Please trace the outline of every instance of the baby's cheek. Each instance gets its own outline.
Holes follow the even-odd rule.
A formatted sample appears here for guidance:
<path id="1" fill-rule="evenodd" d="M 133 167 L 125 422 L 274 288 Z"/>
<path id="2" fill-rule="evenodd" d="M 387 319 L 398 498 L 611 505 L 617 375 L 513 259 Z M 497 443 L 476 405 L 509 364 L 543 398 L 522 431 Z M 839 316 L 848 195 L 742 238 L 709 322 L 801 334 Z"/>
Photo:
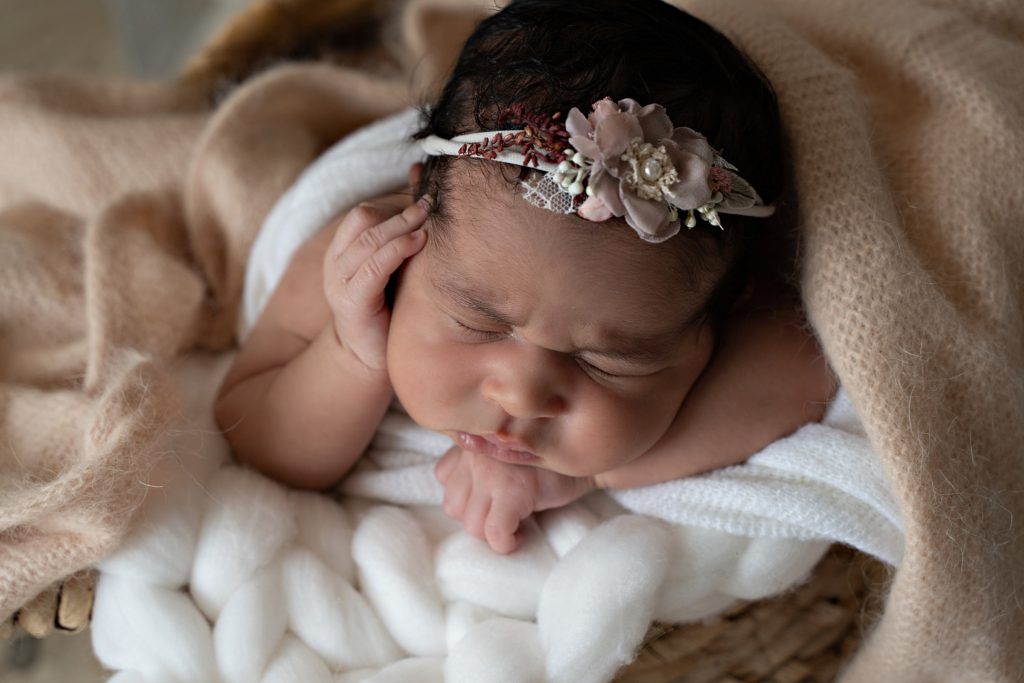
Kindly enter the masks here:
<path id="1" fill-rule="evenodd" d="M 404 319 L 403 312 L 400 306 L 394 310 L 387 344 L 387 366 L 392 387 L 406 411 L 416 419 L 414 412 L 418 412 L 423 399 L 429 393 L 429 377 L 428 370 L 430 363 L 425 359 L 421 345 L 417 343 L 413 322 Z"/>
<path id="2" fill-rule="evenodd" d="M 664 417 L 651 413 L 645 406 L 600 398 L 591 402 L 589 406 L 579 406 L 585 412 L 572 428 L 572 444 L 568 450 L 571 455 L 566 460 L 564 473 L 574 476 L 585 476 L 603 473 L 630 462 L 647 450 L 658 440 L 666 428 Z"/>
<path id="3" fill-rule="evenodd" d="M 397 397 L 412 419 L 422 426 L 440 430 L 458 428 L 462 426 L 457 418 L 458 406 L 465 404 L 467 386 L 471 383 L 466 376 L 466 364 L 460 361 L 459 354 L 443 341 L 432 339 L 428 333 L 422 332 L 389 342 L 388 365 L 392 386 Z"/>
<path id="4" fill-rule="evenodd" d="M 442 388 L 439 380 L 444 376 L 431 354 L 421 344 L 412 345 L 399 342 L 389 343 L 388 362 L 389 374 L 393 390 L 404 408 L 415 421 L 424 425 L 437 419 L 433 409 L 437 402 L 437 394 Z"/>

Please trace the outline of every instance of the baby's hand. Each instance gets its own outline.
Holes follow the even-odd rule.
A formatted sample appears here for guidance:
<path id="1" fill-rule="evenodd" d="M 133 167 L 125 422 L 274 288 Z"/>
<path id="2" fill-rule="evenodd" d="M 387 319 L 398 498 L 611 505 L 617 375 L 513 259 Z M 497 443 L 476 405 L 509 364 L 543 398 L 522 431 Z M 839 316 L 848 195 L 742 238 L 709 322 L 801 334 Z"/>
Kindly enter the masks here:
<path id="1" fill-rule="evenodd" d="M 427 216 L 426 204 L 422 200 L 404 208 L 368 203 L 361 204 L 348 212 L 337 228 L 323 262 L 325 296 L 333 313 L 335 331 L 339 341 L 367 367 L 378 372 L 385 369 L 386 344 L 391 314 L 385 302 L 385 288 L 390 277 L 406 260 L 424 247 L 426 234 L 421 228 Z"/>
<path id="2" fill-rule="evenodd" d="M 518 547 L 520 539 L 517 533 L 521 521 L 534 512 L 565 505 L 594 489 L 595 485 L 592 477 L 571 477 L 536 467 L 503 463 L 487 456 L 474 453 L 454 446 L 438 461 L 434 472 L 445 489 L 444 510 L 450 517 L 460 520 L 467 532 L 489 544 L 494 551 L 504 554 L 510 553 Z"/>

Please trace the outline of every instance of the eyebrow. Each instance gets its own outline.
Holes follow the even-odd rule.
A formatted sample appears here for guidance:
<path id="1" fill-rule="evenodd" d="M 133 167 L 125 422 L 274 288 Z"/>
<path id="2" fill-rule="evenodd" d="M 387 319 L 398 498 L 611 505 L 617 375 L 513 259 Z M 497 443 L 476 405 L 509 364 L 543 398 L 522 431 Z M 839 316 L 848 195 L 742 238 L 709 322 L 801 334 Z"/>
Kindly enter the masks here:
<path id="1" fill-rule="evenodd" d="M 647 362 L 654 362 L 662 360 L 671 355 L 674 350 L 672 344 L 692 322 L 688 319 L 681 328 L 659 333 L 648 337 L 638 337 L 618 332 L 611 333 L 615 340 L 605 348 L 595 348 L 591 347 L 576 349 L 574 353 L 597 355 L 615 360 Z M 475 312 L 491 322 L 513 328 L 517 323 L 485 301 L 477 291 L 471 288 L 467 289 L 445 280 L 434 279 L 434 284 L 458 306 Z"/>
<path id="2" fill-rule="evenodd" d="M 482 296 L 475 290 L 462 288 L 448 281 L 433 278 L 435 286 L 443 292 L 458 305 L 464 308 L 472 310 L 494 323 L 514 327 L 517 323 L 483 300 Z"/>

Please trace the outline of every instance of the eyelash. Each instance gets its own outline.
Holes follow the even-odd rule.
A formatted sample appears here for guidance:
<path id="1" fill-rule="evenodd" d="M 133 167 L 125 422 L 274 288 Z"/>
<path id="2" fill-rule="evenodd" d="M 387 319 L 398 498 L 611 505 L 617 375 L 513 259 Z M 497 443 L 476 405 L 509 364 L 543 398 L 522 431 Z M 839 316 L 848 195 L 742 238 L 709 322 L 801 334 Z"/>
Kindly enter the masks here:
<path id="1" fill-rule="evenodd" d="M 580 357 L 576 357 L 577 363 L 582 366 L 585 371 L 598 375 L 598 376 L 610 379 L 620 379 L 627 376 L 625 375 L 615 374 L 604 370 L 592 364 Z"/>
<path id="2" fill-rule="evenodd" d="M 500 332 L 481 330 L 469 326 L 462 322 L 456 318 L 452 318 L 456 325 L 463 331 L 473 336 L 483 339 L 493 339 L 504 335 Z"/>

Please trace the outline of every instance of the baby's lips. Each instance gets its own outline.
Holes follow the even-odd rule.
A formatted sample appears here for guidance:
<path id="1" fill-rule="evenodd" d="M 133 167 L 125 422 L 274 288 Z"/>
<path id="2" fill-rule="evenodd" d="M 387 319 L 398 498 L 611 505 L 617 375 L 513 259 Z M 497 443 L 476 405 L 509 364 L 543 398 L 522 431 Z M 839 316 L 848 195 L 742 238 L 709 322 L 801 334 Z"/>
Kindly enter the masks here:
<path id="1" fill-rule="evenodd" d="M 529 451 L 510 448 L 495 442 L 483 436 L 458 431 L 458 439 L 461 446 L 466 450 L 493 458 L 502 462 L 518 465 L 532 464 L 540 460 L 537 455 Z"/>

